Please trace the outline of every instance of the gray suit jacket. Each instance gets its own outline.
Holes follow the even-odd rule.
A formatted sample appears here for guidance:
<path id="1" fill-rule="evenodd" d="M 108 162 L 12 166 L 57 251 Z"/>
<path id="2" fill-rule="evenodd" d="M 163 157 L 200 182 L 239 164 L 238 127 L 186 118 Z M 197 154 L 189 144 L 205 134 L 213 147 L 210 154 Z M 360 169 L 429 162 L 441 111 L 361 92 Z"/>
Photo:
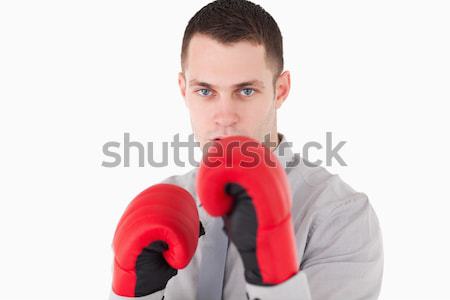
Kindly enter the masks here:
<path id="1" fill-rule="evenodd" d="M 365 194 L 354 190 L 337 175 L 333 175 L 321 166 L 313 166 L 292 152 L 291 147 L 279 147 L 288 141 L 280 133 L 281 142 L 274 152 L 286 170 L 293 198 L 292 215 L 298 254 L 301 263 L 299 273 L 280 285 L 264 287 L 247 284 L 244 277 L 243 265 L 238 252 L 232 243 L 229 244 L 226 259 L 222 295 L 223 299 L 243 300 L 250 299 L 346 300 L 377 299 L 380 291 L 383 271 L 383 255 L 382 236 L 377 217 Z M 190 264 L 169 281 L 165 290 L 140 298 L 147 300 L 160 299 L 164 296 L 164 300 L 197 299 L 198 279 L 201 271 L 200 266 L 202 254 L 210 249 L 207 245 L 214 241 L 214 236 L 208 235 L 208 229 L 213 219 L 202 208 L 196 194 L 195 181 L 198 168 L 195 168 L 188 173 L 169 177 L 164 182 L 178 185 L 188 190 L 197 202 L 200 219 L 205 229 L 206 234 L 200 238 L 197 250 Z M 110 299 L 132 299 L 134 298 L 120 297 L 111 292 Z"/>

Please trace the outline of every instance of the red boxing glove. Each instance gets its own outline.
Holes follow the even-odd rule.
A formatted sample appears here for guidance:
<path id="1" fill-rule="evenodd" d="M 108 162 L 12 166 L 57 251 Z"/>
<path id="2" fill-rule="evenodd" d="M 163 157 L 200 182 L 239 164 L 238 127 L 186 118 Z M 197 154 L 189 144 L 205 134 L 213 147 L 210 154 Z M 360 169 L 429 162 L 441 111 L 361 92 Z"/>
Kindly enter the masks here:
<path id="1" fill-rule="evenodd" d="M 291 197 L 286 174 L 275 155 L 267 148 L 255 140 L 241 136 L 235 136 L 216 141 L 208 150 L 201 162 L 197 178 L 197 193 L 204 208 L 211 216 L 223 216 L 225 220 L 225 230 L 240 253 L 245 269 L 245 275 L 247 282 L 260 285 L 268 285 L 281 283 L 297 273 L 299 269 L 299 265 L 291 216 Z"/>
<path id="2" fill-rule="evenodd" d="M 144 296 L 165 288 L 167 281 L 177 273 L 177 269 L 181 269 L 188 265 L 196 249 L 199 235 L 199 218 L 195 201 L 188 191 L 175 185 L 162 183 L 153 186 L 143 191 L 129 204 L 119 222 L 113 240 L 114 257 L 113 288 L 114 293 L 120 296 L 133 297 Z"/>

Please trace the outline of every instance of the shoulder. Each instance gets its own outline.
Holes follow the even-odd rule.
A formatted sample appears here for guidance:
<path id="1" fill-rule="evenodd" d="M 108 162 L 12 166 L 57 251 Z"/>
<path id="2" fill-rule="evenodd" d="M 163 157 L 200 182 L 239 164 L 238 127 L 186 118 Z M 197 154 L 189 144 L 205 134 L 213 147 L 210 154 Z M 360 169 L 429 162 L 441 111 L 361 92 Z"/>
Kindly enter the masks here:
<path id="1" fill-rule="evenodd" d="M 292 216 L 295 229 L 296 238 L 304 267 L 310 264 L 316 259 L 324 257 L 336 257 L 340 255 L 349 259 L 361 260 L 370 257 L 375 261 L 382 261 L 382 241 L 381 230 L 378 218 L 366 194 L 355 190 L 338 175 L 331 173 L 323 167 L 302 164 L 288 171 L 291 187 L 293 203 L 292 210 Z"/>
<path id="2" fill-rule="evenodd" d="M 176 174 L 168 177 L 164 179 L 161 183 L 167 183 L 176 185 L 181 187 L 185 189 L 189 192 L 195 197 L 196 193 L 195 184 L 196 176 L 198 169 L 199 168 L 193 168 L 193 169 L 189 171 L 182 174 Z"/>
<path id="3" fill-rule="evenodd" d="M 350 216 L 358 211 L 373 211 L 367 195 L 363 192 L 357 191 L 353 188 L 338 175 L 330 173 L 327 169 L 321 166 L 316 166 L 300 158 L 300 163 L 287 171 L 292 194 L 293 204 L 292 214 L 294 219 L 306 219 L 310 221 L 310 226 L 315 227 L 320 223 L 337 215 L 346 215 Z"/>

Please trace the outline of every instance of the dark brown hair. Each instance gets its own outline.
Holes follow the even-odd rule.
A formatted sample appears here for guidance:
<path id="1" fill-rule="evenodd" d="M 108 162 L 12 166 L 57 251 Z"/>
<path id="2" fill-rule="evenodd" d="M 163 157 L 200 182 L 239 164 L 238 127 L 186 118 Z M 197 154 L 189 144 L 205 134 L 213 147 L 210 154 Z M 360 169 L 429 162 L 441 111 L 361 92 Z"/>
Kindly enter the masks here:
<path id="1" fill-rule="evenodd" d="M 182 44 L 181 57 L 181 63 L 183 68 L 187 53 L 189 42 L 196 33 L 204 34 L 223 44 L 228 44 L 242 41 L 246 41 L 264 46 L 267 60 L 274 68 L 276 77 L 283 71 L 283 55 L 282 36 L 277 24 L 270 14 L 265 11 L 262 7 L 246 0 L 218 0 L 208 4 L 198 11 L 190 20 L 185 30 Z"/>

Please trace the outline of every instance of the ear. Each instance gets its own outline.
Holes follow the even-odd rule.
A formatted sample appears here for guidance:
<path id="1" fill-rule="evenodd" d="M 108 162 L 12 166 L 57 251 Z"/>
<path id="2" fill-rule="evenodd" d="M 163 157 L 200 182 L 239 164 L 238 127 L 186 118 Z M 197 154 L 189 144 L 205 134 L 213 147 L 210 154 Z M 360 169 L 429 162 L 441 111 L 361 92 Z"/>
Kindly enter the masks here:
<path id="1" fill-rule="evenodd" d="M 291 82 L 290 81 L 290 73 L 289 71 L 285 71 L 279 75 L 276 81 L 275 86 L 275 93 L 276 109 L 280 108 L 284 101 L 285 101 L 289 94 Z"/>
<path id="2" fill-rule="evenodd" d="M 178 82 L 180 91 L 183 98 L 185 98 L 186 94 L 186 83 L 185 76 L 183 72 L 179 72 L 178 75 Z"/>

